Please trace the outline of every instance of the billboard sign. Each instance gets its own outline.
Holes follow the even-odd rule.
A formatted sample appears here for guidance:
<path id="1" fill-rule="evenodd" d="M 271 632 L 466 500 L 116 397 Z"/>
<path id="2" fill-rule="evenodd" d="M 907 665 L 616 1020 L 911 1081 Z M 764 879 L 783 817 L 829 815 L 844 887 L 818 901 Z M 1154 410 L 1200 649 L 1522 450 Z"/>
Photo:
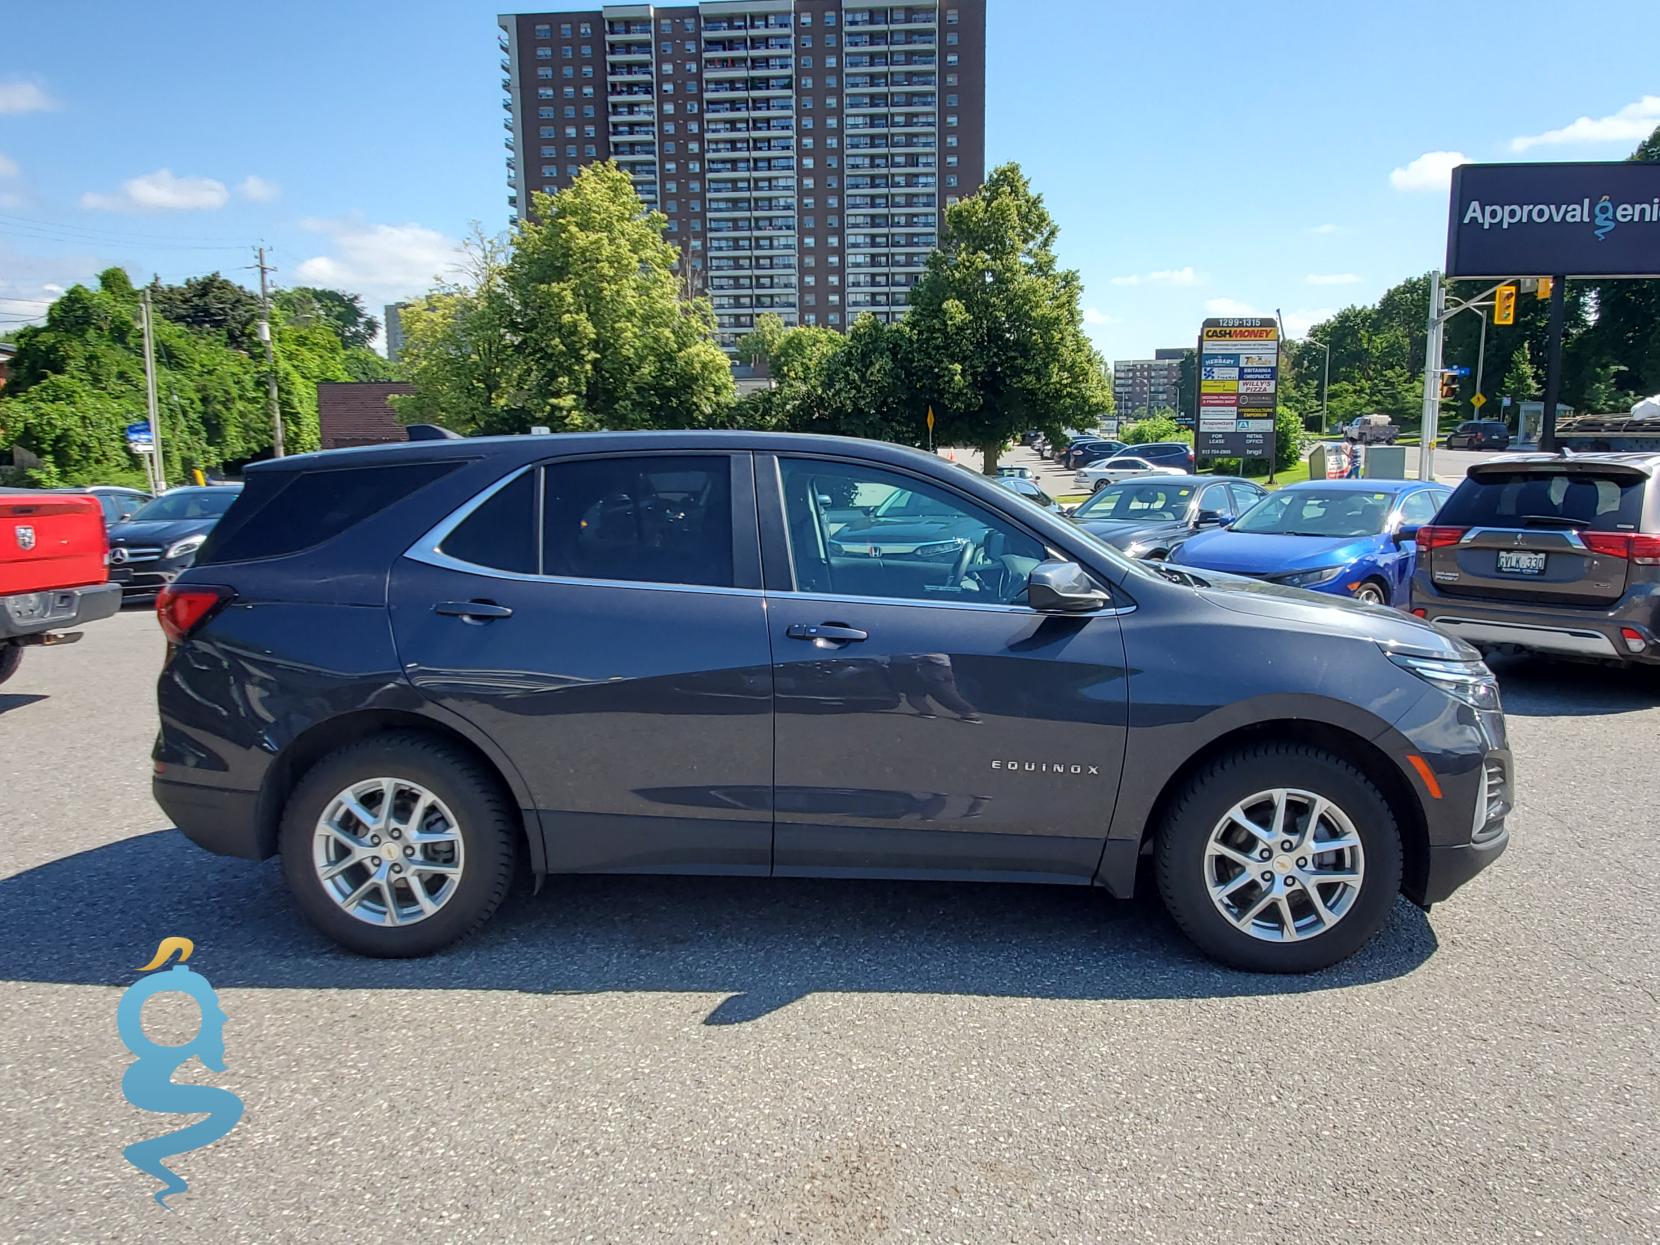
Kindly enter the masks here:
<path id="1" fill-rule="evenodd" d="M 1503 278 L 1545 274 L 1573 277 L 1660 277 L 1660 162 L 1565 162 L 1461 165 L 1452 172 L 1446 270 L 1449 278 Z"/>
<path id="2" fill-rule="evenodd" d="M 1208 318 L 1202 326 L 1198 347 L 1200 385 L 1198 423 L 1195 432 L 1195 454 L 1200 457 L 1271 457 L 1273 450 L 1279 356 L 1279 323 L 1272 317 Z"/>
<path id="3" fill-rule="evenodd" d="M 147 420 L 127 425 L 125 432 L 125 436 L 128 447 L 134 452 L 146 453 L 152 452 L 154 448 L 152 431 Z"/>

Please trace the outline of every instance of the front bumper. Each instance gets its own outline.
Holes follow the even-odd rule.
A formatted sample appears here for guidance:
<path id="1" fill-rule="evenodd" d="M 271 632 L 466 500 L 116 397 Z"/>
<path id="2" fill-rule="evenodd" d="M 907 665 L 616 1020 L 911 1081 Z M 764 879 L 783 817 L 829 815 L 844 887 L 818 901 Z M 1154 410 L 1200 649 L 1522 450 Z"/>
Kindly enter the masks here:
<path id="1" fill-rule="evenodd" d="M 181 573 L 193 564 L 194 554 L 175 559 L 155 559 L 111 566 L 110 573 L 111 582 L 119 585 L 122 595 L 128 599 L 155 595 L 172 583 Z"/>
<path id="2" fill-rule="evenodd" d="M 0 639 L 17 639 L 38 635 L 47 631 L 74 627 L 111 616 L 118 611 L 121 600 L 120 588 L 106 583 L 80 587 L 19 594 L 0 598 Z"/>

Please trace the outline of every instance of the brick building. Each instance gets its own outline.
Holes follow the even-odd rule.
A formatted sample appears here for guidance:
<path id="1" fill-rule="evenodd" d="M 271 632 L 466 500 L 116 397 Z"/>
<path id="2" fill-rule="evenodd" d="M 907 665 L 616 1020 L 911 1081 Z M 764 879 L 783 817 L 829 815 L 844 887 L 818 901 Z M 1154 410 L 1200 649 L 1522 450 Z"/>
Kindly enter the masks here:
<path id="1" fill-rule="evenodd" d="M 403 441 L 407 439 L 404 427 L 398 420 L 389 401 L 392 396 L 414 393 L 414 386 L 406 382 L 320 382 L 317 387 L 321 448 L 330 449 Z"/>
<path id="2" fill-rule="evenodd" d="M 566 12 L 500 15 L 509 205 L 518 216 L 530 209 L 532 192 L 562 189 L 587 162 L 612 159 L 629 172 L 642 201 L 668 216 L 667 233 L 715 305 L 721 346 L 728 349 L 767 311 L 788 323 L 845 328 L 867 311 L 889 321 L 901 315 L 938 235 L 945 206 L 975 191 L 984 180 L 985 0 L 704 0 L 680 5 L 629 4 Z"/>

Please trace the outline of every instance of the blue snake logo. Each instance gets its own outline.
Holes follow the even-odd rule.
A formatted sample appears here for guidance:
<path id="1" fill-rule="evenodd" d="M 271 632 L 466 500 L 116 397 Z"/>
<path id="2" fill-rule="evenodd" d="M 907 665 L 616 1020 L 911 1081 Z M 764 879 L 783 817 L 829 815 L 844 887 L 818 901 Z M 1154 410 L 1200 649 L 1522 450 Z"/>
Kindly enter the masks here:
<path id="1" fill-rule="evenodd" d="M 1593 212 L 1595 223 L 1594 233 L 1598 242 L 1602 241 L 1616 226 L 1615 209 L 1608 195 L 1604 195 L 1596 205 Z"/>
<path id="2" fill-rule="evenodd" d="M 208 1118 L 175 1131 L 125 1148 L 124 1157 L 137 1168 L 163 1182 L 163 1187 L 152 1195 L 160 1206 L 170 1210 L 165 1198 L 188 1189 L 188 1183 L 162 1163 L 162 1159 L 203 1147 L 225 1136 L 243 1116 L 244 1104 L 238 1095 L 218 1087 L 174 1083 L 171 1076 L 194 1056 L 212 1071 L 225 1071 L 223 1028 L 226 1016 L 209 981 L 184 965 L 195 948 L 189 938 L 169 937 L 162 940 L 153 959 L 139 971 L 148 973 L 125 990 L 117 1009 L 117 1029 L 123 1043 L 137 1058 L 122 1077 L 122 1092 L 130 1104 L 143 1110 L 179 1114 L 206 1114 Z M 146 1000 L 165 992 L 181 992 L 196 1000 L 202 1018 L 195 1036 L 178 1046 L 166 1046 L 151 1041 L 142 1028 L 142 1010 Z M 177 952 L 181 961 L 166 971 L 152 971 L 164 965 Z"/>

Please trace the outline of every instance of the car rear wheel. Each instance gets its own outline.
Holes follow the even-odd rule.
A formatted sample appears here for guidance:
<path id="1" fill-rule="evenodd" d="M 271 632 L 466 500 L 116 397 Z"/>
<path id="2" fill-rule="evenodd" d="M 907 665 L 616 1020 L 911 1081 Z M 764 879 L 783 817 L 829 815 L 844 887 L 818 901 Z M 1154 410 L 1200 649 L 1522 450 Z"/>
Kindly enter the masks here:
<path id="1" fill-rule="evenodd" d="M 1306 744 L 1258 744 L 1207 763 L 1183 786 L 1159 831 L 1155 867 L 1164 903 L 1178 925 L 1207 955 L 1235 967 L 1257 972 L 1306 972 L 1334 965 L 1366 945 L 1386 920 L 1401 882 L 1402 852 L 1397 820 L 1379 791 L 1358 769 L 1340 757 Z"/>
<path id="2" fill-rule="evenodd" d="M 443 740 L 410 731 L 368 738 L 325 757 L 300 781 L 285 809 L 281 840 L 284 875 L 300 909 L 321 932 L 353 951 L 374 957 L 424 956 L 456 941 L 481 926 L 500 905 L 510 886 L 522 825 L 498 779 L 463 750 Z"/>
<path id="3" fill-rule="evenodd" d="M 1104 478 L 1094 481 L 1091 490 L 1092 493 L 1098 493 L 1110 482 Z"/>
<path id="4" fill-rule="evenodd" d="M 1375 580 L 1366 580 L 1353 590 L 1354 599 L 1363 603 L 1375 605 L 1382 605 L 1387 604 L 1387 592 L 1384 585 Z"/>
<path id="5" fill-rule="evenodd" d="M 0 684 L 5 683 L 18 669 L 22 661 L 23 650 L 21 646 L 14 644 L 0 645 Z"/>

